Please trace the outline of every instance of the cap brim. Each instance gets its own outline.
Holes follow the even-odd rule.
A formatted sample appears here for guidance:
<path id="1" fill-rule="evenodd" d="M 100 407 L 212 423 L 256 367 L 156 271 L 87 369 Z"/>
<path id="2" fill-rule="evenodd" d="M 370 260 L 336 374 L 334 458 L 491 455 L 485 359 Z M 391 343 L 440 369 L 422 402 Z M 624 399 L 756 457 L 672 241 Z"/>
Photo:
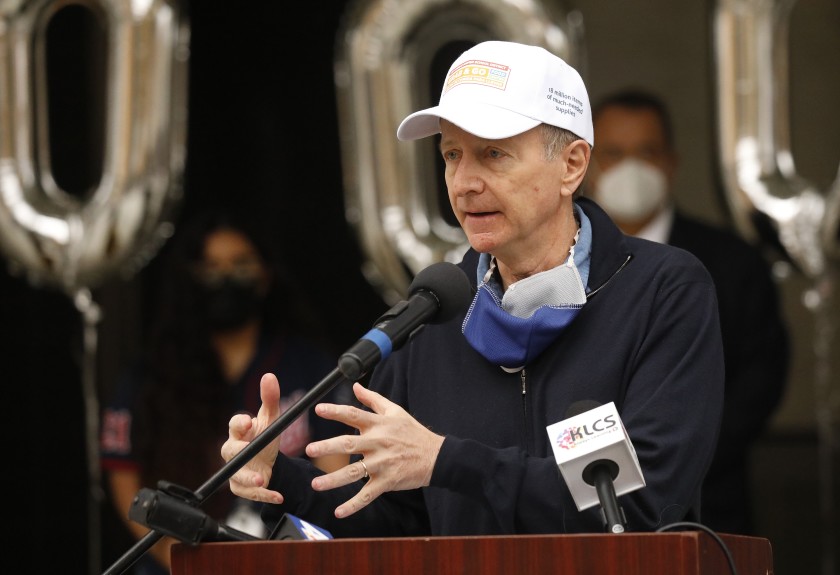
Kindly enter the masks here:
<path id="1" fill-rule="evenodd" d="M 472 102 L 465 104 L 433 107 L 413 113 L 404 119 L 397 130 L 397 138 L 404 141 L 414 140 L 440 133 L 440 119 L 444 119 L 475 136 L 487 139 L 501 139 L 515 136 L 540 125 L 540 121 L 494 105 Z"/>

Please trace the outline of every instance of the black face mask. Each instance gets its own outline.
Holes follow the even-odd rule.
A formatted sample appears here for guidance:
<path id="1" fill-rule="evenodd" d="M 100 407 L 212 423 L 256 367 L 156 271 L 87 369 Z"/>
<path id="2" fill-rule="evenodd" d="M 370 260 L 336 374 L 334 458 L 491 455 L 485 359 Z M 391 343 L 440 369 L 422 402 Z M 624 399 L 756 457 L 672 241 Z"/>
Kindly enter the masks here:
<path id="1" fill-rule="evenodd" d="M 206 313 L 208 323 L 213 330 L 229 330 L 241 327 L 249 321 L 257 317 L 261 311 L 263 299 L 259 293 L 257 283 L 253 281 L 225 277 L 221 280 L 210 285 L 199 283 L 203 307 Z"/>

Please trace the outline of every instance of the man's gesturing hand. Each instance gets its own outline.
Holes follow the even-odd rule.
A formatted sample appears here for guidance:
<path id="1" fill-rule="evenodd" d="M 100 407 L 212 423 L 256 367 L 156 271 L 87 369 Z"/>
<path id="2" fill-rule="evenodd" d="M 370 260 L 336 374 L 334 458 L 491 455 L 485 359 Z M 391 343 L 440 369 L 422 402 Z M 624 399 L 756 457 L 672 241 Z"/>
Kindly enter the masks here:
<path id="1" fill-rule="evenodd" d="M 265 373 L 260 382 L 260 395 L 262 404 L 256 417 L 251 417 L 245 414 L 237 414 L 232 417 L 229 424 L 229 437 L 221 449 L 221 454 L 226 462 L 230 460 L 280 416 L 280 391 L 278 379 L 272 373 Z M 280 439 L 279 436 L 255 456 L 232 476 L 229 482 L 231 490 L 235 495 L 252 500 L 269 503 L 283 503 L 283 497 L 280 493 L 266 489 L 271 477 L 273 465 L 277 457 Z"/>
<path id="2" fill-rule="evenodd" d="M 346 485 L 364 478 L 367 472 L 367 482 L 357 494 L 335 510 L 336 518 L 346 517 L 362 509 L 383 493 L 390 491 L 405 490 L 429 485 L 433 469 L 444 438 L 432 432 L 415 419 L 401 407 L 375 392 L 355 383 L 353 389 L 357 399 L 373 411 L 366 411 L 349 405 L 323 404 L 316 405 L 316 413 L 323 418 L 339 421 L 359 430 L 359 435 L 347 435 L 311 443 L 307 447 L 307 454 L 312 457 L 336 454 L 363 454 L 364 465 L 358 461 L 350 464 L 334 472 L 315 478 L 312 482 L 313 490 L 323 491 Z"/>

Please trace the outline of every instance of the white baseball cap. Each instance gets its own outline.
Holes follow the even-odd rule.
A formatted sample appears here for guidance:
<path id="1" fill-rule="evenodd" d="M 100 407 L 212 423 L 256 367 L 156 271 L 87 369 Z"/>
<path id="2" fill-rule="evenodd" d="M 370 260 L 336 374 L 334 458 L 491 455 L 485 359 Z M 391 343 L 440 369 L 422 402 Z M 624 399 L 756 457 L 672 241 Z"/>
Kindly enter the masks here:
<path id="1" fill-rule="evenodd" d="M 563 60 L 542 47 L 503 41 L 487 41 L 478 44 L 466 51 L 452 64 L 446 77 L 438 105 L 411 114 L 402 121 L 396 133 L 399 140 L 415 140 L 439 133 L 441 118 L 480 138 L 497 139 L 512 137 L 544 123 L 567 129 L 594 146 L 593 122 L 588 94 L 580 74 Z"/>

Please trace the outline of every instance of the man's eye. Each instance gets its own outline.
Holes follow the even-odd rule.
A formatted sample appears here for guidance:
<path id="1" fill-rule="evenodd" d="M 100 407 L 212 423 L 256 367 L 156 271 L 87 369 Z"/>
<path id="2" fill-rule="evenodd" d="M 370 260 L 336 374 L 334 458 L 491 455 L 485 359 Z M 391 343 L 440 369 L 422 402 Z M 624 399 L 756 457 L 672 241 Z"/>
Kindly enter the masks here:
<path id="1" fill-rule="evenodd" d="M 492 158 L 499 158 L 503 156 L 504 154 L 500 151 L 496 149 L 491 149 L 488 151 L 488 155 Z"/>

